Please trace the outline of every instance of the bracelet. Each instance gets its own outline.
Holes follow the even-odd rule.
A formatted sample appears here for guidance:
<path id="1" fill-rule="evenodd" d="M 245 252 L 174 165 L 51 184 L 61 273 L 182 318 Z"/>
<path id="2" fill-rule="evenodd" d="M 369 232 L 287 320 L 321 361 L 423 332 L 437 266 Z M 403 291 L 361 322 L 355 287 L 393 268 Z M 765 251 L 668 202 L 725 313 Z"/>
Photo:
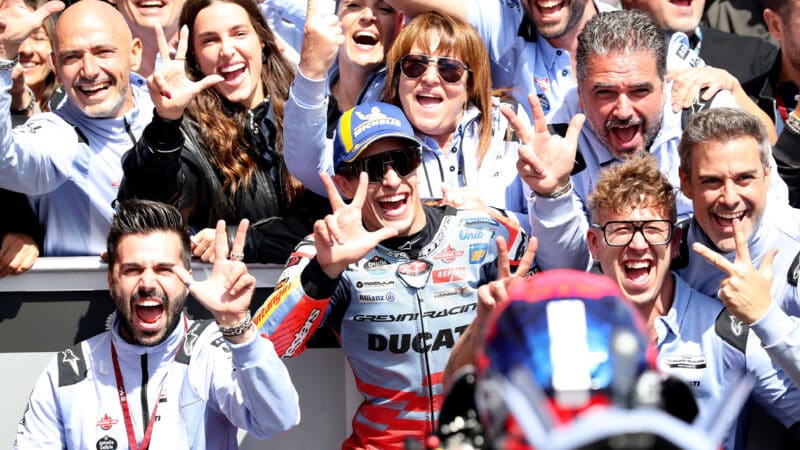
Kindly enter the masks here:
<path id="1" fill-rule="evenodd" d="M 24 108 L 20 109 L 16 109 L 12 108 L 10 110 L 11 114 L 18 115 L 23 115 L 28 116 L 32 110 L 33 111 L 36 98 L 30 87 L 26 86 L 26 90 L 30 96 L 30 100 L 28 104 Z"/>
<path id="2" fill-rule="evenodd" d="M 787 119 L 784 123 L 785 127 L 789 129 L 794 134 L 800 135 L 800 118 L 797 117 L 793 111 L 792 113 L 788 115 Z"/>
<path id="3" fill-rule="evenodd" d="M 537 196 L 543 198 L 554 199 L 562 196 L 569 192 L 572 188 L 571 180 L 569 178 L 566 183 L 555 190 L 551 193 L 547 194 L 543 194 L 535 191 L 533 191 Z"/>
<path id="4" fill-rule="evenodd" d="M 252 326 L 251 315 L 250 311 L 248 309 L 245 319 L 244 319 L 236 325 L 232 327 L 223 327 L 218 324 L 219 329 L 222 335 L 228 337 L 238 336 L 243 334 Z"/>
<path id="5" fill-rule="evenodd" d="M 17 53 L 12 60 L 4 60 L 0 61 L 0 72 L 4 72 L 13 70 L 14 66 L 15 67 L 19 60 L 19 54 Z"/>

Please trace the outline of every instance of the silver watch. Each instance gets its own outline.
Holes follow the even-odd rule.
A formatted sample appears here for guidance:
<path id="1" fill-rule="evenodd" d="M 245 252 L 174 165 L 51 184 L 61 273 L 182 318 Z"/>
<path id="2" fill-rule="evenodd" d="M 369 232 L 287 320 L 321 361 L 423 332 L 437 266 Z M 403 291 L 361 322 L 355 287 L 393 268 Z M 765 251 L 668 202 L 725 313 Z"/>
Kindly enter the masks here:
<path id="1" fill-rule="evenodd" d="M 15 67 L 19 60 L 19 54 L 18 54 L 11 60 L 0 60 L 0 72 L 10 71 L 11 70 Z"/>

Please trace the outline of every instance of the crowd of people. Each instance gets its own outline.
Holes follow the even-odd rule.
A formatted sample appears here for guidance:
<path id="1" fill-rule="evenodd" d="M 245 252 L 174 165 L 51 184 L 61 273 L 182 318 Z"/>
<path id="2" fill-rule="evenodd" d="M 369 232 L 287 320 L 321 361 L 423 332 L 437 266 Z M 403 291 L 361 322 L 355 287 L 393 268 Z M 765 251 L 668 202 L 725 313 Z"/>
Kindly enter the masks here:
<path id="1" fill-rule="evenodd" d="M 237 448 L 237 428 L 264 439 L 299 422 L 298 396 L 280 359 L 299 355 L 320 327 L 333 329 L 364 397 L 343 448 L 402 448 L 431 436 L 466 439 L 438 421 L 449 390 L 469 374 L 483 425 L 472 445 L 501 448 L 586 446 L 525 419 L 553 414 L 559 422 L 585 416 L 599 437 L 610 433 L 587 408 L 605 405 L 623 433 L 650 433 L 657 442 L 738 449 L 747 446 L 747 413 L 718 411 L 744 378 L 752 377 L 752 399 L 789 430 L 787 439 L 800 438 L 800 289 L 800 111 L 800 2 L 774 0 L 755 7 L 772 39 L 766 40 L 761 29 L 733 34 L 710 27 L 704 2 L 561 0 L 170 0 L 159 2 L 5 0 L 0 6 L 0 203 L 13 213 L 0 221 L 0 278 L 29 270 L 39 256 L 105 256 L 114 312 L 104 333 L 61 352 L 37 381 L 14 447 L 114 448 L 122 447 Z M 657 401 L 630 401 L 634 384 L 659 371 L 687 384 L 697 414 L 688 414 Z M 569 325 L 611 320 L 604 329 L 624 328 L 640 343 L 636 359 L 611 343 L 586 354 L 592 327 L 569 337 Z M 550 343 L 544 357 L 527 347 L 515 353 L 486 349 L 506 340 L 502 314 L 517 311 L 528 319 L 505 324 Z M 537 414 L 510 400 L 501 427 L 481 396 L 524 392 L 530 401 L 550 396 L 557 409 Z M 254 283 L 245 263 L 286 264 L 272 295 L 251 302 Z M 634 413 L 654 403 L 667 412 L 652 419 L 679 434 L 674 418 L 723 431 L 703 435 L 700 426 L 672 438 Z M 181 310 L 190 293 L 209 311 L 212 320 L 194 321 Z M 192 258 L 214 265 L 210 279 L 195 283 L 190 271 Z M 92 425 L 107 410 L 119 411 L 125 425 L 111 429 Z M 619 319 L 615 303 L 636 313 Z M 639 419 L 645 428 L 623 431 Z"/>

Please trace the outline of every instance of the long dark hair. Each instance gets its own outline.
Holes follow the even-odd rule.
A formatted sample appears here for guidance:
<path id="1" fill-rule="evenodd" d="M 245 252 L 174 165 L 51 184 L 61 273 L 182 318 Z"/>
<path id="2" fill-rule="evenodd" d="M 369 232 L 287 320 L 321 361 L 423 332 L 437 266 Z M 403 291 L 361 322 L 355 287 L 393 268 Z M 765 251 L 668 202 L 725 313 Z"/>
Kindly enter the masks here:
<path id="1" fill-rule="evenodd" d="M 246 150 L 252 147 L 245 132 L 247 108 L 229 101 L 211 87 L 197 95 L 186 113 L 197 122 L 206 148 L 209 161 L 223 176 L 223 190 L 233 194 L 239 189 L 251 185 L 253 173 L 258 169 L 257 155 L 263 152 L 257 149 L 251 154 Z M 187 0 L 180 15 L 180 26 L 186 25 L 192 37 L 195 20 L 200 11 L 217 2 L 226 2 L 236 4 L 245 10 L 257 35 L 264 46 L 262 53 L 263 66 L 260 76 L 266 96 L 270 101 L 275 115 L 275 151 L 282 154 L 283 116 L 284 106 L 295 71 L 290 63 L 283 57 L 272 32 L 254 0 Z M 283 190 L 286 194 L 286 203 L 290 204 L 301 186 L 281 165 Z M 198 65 L 194 48 L 190 43 L 186 57 L 187 70 L 191 78 L 198 80 L 205 76 Z"/>

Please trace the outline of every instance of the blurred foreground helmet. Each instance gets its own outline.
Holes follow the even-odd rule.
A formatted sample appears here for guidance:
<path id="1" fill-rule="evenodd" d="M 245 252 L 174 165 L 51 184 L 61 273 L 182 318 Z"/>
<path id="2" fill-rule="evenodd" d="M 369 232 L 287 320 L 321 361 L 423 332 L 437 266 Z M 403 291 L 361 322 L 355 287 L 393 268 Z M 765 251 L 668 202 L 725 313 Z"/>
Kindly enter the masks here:
<path id="1" fill-rule="evenodd" d="M 672 449 L 677 448 L 718 449 L 723 430 L 716 432 L 711 425 L 692 423 L 698 412 L 690 387 L 675 378 L 664 377 L 655 371 L 655 348 L 648 342 L 643 322 L 638 312 L 621 294 L 615 283 L 609 277 L 568 270 L 551 270 L 514 283 L 509 289 L 508 301 L 495 307 L 479 342 L 476 371 L 460 377 L 445 400 L 439 420 L 439 447 L 450 449 Z M 750 386 L 744 381 L 729 400 L 725 413 L 735 415 L 748 395 Z M 466 392 L 474 389 L 473 403 Z"/>

